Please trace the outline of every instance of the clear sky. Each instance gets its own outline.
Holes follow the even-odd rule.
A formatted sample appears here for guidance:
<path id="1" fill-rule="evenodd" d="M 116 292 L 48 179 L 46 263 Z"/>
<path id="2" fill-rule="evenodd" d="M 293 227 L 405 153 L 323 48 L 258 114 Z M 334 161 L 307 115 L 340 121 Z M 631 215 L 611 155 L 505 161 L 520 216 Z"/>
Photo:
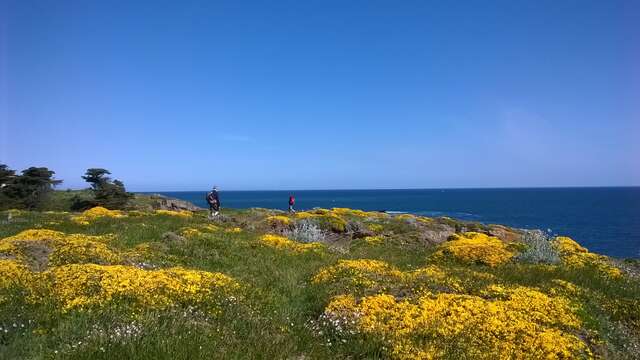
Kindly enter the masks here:
<path id="1" fill-rule="evenodd" d="M 640 1 L 511 1 L 237 1 L 59 1 L 0 0 L 0 162 L 20 170 L 31 165 L 51 167 L 64 182 L 63 188 L 85 186 L 80 177 L 87 167 L 106 167 L 132 190 L 204 190 L 217 183 L 223 189 L 294 189 L 484 187 L 640 185 Z"/>

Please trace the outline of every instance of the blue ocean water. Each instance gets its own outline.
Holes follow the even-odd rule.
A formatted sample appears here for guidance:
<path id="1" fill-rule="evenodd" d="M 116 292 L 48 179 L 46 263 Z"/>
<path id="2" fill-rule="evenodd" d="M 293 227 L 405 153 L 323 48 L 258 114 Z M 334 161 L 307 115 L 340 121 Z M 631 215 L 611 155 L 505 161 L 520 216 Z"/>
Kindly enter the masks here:
<path id="1" fill-rule="evenodd" d="M 592 251 L 616 257 L 631 257 L 640 258 L 640 187 L 619 187 L 615 188 L 541 188 L 519 189 L 439 189 L 411 190 L 322 190 L 290 191 L 220 191 L 222 207 L 239 208 L 262 207 L 286 210 L 289 193 L 296 195 L 296 209 L 309 209 L 315 207 L 346 207 L 358 209 L 408 212 L 428 216 L 446 216 L 485 223 L 495 223 L 521 228 L 546 230 L 553 234 L 570 236 Z M 205 191 L 199 192 L 161 192 L 165 195 L 186 200 L 205 208 Z"/>

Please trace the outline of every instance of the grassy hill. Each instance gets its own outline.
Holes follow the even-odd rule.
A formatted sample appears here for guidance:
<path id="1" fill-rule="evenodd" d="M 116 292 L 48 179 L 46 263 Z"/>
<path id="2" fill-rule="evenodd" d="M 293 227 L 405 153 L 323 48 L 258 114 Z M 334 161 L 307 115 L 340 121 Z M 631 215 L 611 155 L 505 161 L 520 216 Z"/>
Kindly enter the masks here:
<path id="1" fill-rule="evenodd" d="M 430 218 L 343 209 L 319 209 L 292 215 L 266 209 L 224 210 L 222 217 L 210 222 L 205 212 L 135 210 L 123 212 L 94 208 L 84 213 L 0 211 L 0 359 L 185 359 L 236 358 L 240 359 L 429 358 L 455 359 L 538 358 L 584 358 L 635 359 L 640 351 L 640 283 L 629 266 L 587 251 L 568 237 L 548 238 L 541 232 L 527 232 L 502 226 L 467 223 L 448 218 Z"/>

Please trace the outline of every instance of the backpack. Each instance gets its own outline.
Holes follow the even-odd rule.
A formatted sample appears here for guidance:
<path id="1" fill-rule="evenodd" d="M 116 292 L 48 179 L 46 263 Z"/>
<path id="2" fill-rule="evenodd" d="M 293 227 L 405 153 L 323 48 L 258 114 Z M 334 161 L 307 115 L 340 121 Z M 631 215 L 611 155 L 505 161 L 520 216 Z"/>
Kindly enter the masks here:
<path id="1" fill-rule="evenodd" d="M 216 202 L 215 197 L 213 193 L 214 192 L 209 192 L 206 197 L 206 199 L 207 203 L 212 204 Z"/>

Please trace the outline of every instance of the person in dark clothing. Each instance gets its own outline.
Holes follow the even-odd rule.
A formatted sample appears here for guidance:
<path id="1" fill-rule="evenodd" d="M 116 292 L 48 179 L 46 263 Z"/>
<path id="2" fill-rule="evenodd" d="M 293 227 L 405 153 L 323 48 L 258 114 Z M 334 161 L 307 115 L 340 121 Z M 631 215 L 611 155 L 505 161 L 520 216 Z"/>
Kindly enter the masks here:
<path id="1" fill-rule="evenodd" d="M 217 185 L 216 187 L 215 185 L 212 190 L 207 194 L 206 199 L 206 200 L 210 207 L 210 213 L 209 218 L 211 219 L 215 217 L 219 214 L 220 208 L 220 202 Z"/>
<path id="2" fill-rule="evenodd" d="M 295 197 L 292 195 L 290 195 L 289 200 L 289 212 L 295 212 L 294 206 L 295 204 Z"/>

